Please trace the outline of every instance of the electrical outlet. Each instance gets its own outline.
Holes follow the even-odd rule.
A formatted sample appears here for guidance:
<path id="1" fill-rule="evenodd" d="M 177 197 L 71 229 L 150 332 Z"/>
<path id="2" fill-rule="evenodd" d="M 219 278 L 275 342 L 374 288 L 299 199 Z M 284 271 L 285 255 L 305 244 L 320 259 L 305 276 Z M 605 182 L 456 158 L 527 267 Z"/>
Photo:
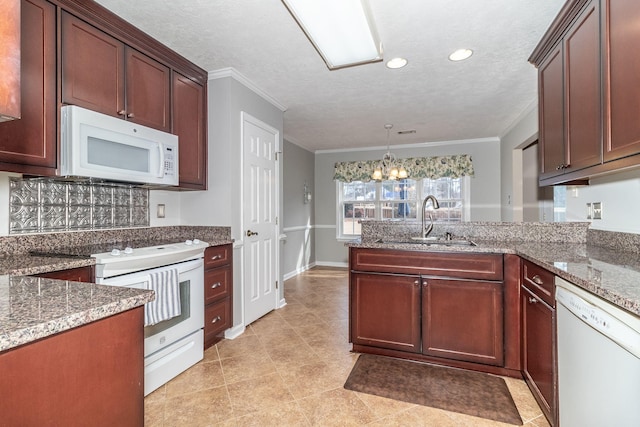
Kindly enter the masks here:
<path id="1" fill-rule="evenodd" d="M 587 212 L 586 213 L 586 219 L 590 220 L 591 219 L 593 218 L 593 211 L 592 204 L 590 203 L 586 203 Z"/>
<path id="2" fill-rule="evenodd" d="M 602 208 L 602 203 L 600 202 L 594 202 L 593 204 L 592 202 L 593 210 L 593 219 L 602 219 L 602 213 L 603 215 Z"/>

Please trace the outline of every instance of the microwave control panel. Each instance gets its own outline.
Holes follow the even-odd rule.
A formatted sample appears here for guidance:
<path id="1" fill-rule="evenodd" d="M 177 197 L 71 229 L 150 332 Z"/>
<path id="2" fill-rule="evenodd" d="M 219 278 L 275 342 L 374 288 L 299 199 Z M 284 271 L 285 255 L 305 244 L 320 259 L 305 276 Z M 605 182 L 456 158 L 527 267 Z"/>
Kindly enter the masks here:
<path id="1" fill-rule="evenodd" d="M 174 176 L 176 173 L 176 168 L 175 149 L 171 147 L 165 147 L 164 160 L 164 171 L 165 175 Z"/>

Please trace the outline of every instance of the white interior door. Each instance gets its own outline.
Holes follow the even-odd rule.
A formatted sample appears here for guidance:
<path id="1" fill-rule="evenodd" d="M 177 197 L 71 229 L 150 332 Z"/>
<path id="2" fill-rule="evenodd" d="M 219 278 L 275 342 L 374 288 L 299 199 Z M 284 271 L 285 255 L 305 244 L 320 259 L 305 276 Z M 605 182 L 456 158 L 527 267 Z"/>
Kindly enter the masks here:
<path id="1" fill-rule="evenodd" d="M 277 228 L 278 198 L 277 189 L 278 179 L 276 154 L 278 150 L 279 132 L 247 114 L 243 113 L 242 125 L 243 137 L 243 192 L 244 286 L 244 320 L 246 326 L 276 308 L 278 296 L 276 286 L 278 261 L 277 256 L 278 242 Z"/>

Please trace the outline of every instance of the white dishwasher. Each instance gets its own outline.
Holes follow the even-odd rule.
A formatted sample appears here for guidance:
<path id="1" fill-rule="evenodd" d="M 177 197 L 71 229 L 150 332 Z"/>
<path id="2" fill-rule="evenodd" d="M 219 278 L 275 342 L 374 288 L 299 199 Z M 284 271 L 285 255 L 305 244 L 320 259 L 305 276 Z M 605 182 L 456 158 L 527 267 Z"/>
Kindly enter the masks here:
<path id="1" fill-rule="evenodd" d="M 640 427 L 640 317 L 635 316 L 556 276 L 557 322 L 558 390 L 559 423 L 560 427 Z"/>

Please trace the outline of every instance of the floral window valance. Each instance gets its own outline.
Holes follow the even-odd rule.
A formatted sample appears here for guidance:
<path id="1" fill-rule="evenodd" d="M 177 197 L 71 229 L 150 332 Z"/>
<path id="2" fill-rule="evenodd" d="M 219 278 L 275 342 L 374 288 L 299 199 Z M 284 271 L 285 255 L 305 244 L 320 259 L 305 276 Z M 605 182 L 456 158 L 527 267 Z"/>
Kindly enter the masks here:
<path id="1" fill-rule="evenodd" d="M 441 156 L 399 159 L 397 164 L 402 164 L 407 171 L 409 179 L 419 179 L 426 178 L 435 179 L 443 177 L 457 178 L 463 176 L 474 176 L 473 165 L 471 155 L 461 155 Z M 334 180 L 345 182 L 360 181 L 372 181 L 371 175 L 380 161 L 378 160 L 365 161 L 337 162 L 335 165 Z"/>

